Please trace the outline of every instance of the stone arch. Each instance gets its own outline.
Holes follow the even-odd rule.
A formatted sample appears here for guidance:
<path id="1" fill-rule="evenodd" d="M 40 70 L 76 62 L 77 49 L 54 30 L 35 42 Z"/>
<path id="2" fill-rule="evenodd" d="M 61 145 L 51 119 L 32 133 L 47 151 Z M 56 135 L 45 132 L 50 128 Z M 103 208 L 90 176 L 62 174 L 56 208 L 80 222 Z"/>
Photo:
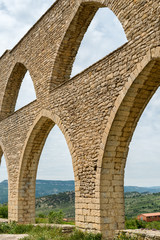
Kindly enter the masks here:
<path id="1" fill-rule="evenodd" d="M 124 170 L 130 142 L 138 121 L 147 104 L 159 86 L 160 84 L 160 54 L 158 55 L 160 49 L 158 48 L 150 50 L 141 63 L 138 64 L 135 70 L 131 75 L 120 94 L 115 103 L 106 128 L 104 132 L 99 156 L 97 174 L 97 183 L 96 190 L 100 197 L 101 231 L 105 237 L 113 237 L 115 230 L 124 228 L 124 218 L 125 214 L 124 209 Z"/>
<path id="2" fill-rule="evenodd" d="M 21 84 L 24 77 L 28 69 L 26 67 L 23 63 L 17 62 L 14 66 L 12 71 L 8 79 L 4 94 L 2 102 L 1 111 L 1 117 L 2 119 L 6 117 L 14 112 L 17 99 Z"/>
<path id="3" fill-rule="evenodd" d="M 155 11 L 156 12 L 155 17 L 159 16 L 158 9 L 150 2 L 148 5 L 148 1 L 142 1 L 144 2 L 138 1 L 127 1 L 119 0 L 118 2 L 115 0 L 78 0 L 82 3 L 86 3 L 90 4 L 94 3 L 101 4 L 104 8 L 104 6 L 110 8 L 118 18 L 122 25 L 126 35 L 128 41 L 133 40 L 138 36 L 140 32 L 135 33 L 137 30 L 132 27 L 133 25 L 138 27 L 139 25 L 139 31 L 144 31 L 142 30 L 145 25 L 147 21 L 150 22 L 150 17 L 148 13 L 144 10 L 147 5 L 149 12 Z M 137 12 L 140 12 L 138 20 L 136 16 Z M 158 3 L 158 0 L 155 1 Z"/>
<path id="4" fill-rule="evenodd" d="M 72 67 L 71 78 L 78 74 L 87 68 L 95 64 L 102 59 L 106 57 L 114 51 L 119 48 L 123 46 L 127 43 L 126 35 L 122 26 L 122 25 L 113 11 L 106 7 L 102 7 L 100 8 L 99 8 L 89 26 L 81 42 L 80 46 L 76 55 L 75 60 Z"/>
<path id="5" fill-rule="evenodd" d="M 28 134 L 25 145 L 22 152 L 21 159 L 19 174 L 18 185 L 19 192 L 18 197 L 18 223 L 34 223 L 35 219 L 35 187 L 36 175 L 40 156 L 44 145 L 48 135 L 51 130 L 55 124 L 60 128 L 65 138 L 68 145 L 69 150 L 72 157 L 73 167 L 74 171 L 74 152 L 73 147 L 68 135 L 63 126 L 58 116 L 47 111 L 42 111 L 35 121 L 33 125 Z"/>
<path id="6" fill-rule="evenodd" d="M 102 4 L 96 2 L 92 2 L 92 4 L 88 4 L 84 3 L 80 4 L 76 13 L 71 21 L 67 30 L 60 44 L 55 61 L 51 78 L 51 81 L 50 90 L 54 89 L 57 86 L 68 80 L 70 77 L 72 66 L 77 52 L 80 45 L 82 39 L 90 23 L 98 9 Z"/>
<path id="7" fill-rule="evenodd" d="M 68 80 L 69 80 L 74 60 L 82 39 L 91 21 L 99 8 L 104 7 L 108 7 L 118 18 L 122 25 L 127 38 L 129 42 L 134 40 L 137 36 L 137 31 L 134 31 L 132 27 L 135 23 L 135 13 L 141 10 L 141 15 L 142 21 L 138 20 L 135 24 L 142 25 L 141 28 L 142 30 L 144 28 L 143 24 L 146 24 L 146 20 L 150 22 L 149 15 L 146 14 L 144 20 L 144 15 L 141 9 L 142 8 L 141 4 L 137 1 L 132 1 L 128 2 L 121 0 L 117 3 L 117 1 L 111 0 L 103 0 L 105 1 L 97 0 L 79 0 L 73 8 L 73 15 L 69 21 L 69 23 L 66 27 L 66 31 L 59 45 L 54 62 L 50 83 L 49 83 L 51 92 L 55 88 L 63 83 Z M 143 32 L 140 34 L 145 35 L 145 33 Z M 147 0 L 144 4 L 147 4 Z M 151 8 L 154 6 L 148 6 Z"/>
<path id="8" fill-rule="evenodd" d="M 108 4 L 107 0 L 102 2 L 102 1 L 97 0 L 91 1 L 85 0 L 81 0 L 78 9 L 76 9 L 74 16 L 71 21 L 61 42 L 57 54 L 53 68 L 51 79 L 50 88 L 51 91 L 56 87 L 66 81 L 69 80 L 72 69 L 72 66 L 76 56 L 78 50 L 84 35 L 87 30 L 88 27 L 99 8 L 105 7 L 109 7 L 116 15 L 120 12 L 116 11 L 117 8 L 115 7 L 117 3 L 113 6 L 113 4 Z M 122 26 L 124 25 L 122 21 Z"/>

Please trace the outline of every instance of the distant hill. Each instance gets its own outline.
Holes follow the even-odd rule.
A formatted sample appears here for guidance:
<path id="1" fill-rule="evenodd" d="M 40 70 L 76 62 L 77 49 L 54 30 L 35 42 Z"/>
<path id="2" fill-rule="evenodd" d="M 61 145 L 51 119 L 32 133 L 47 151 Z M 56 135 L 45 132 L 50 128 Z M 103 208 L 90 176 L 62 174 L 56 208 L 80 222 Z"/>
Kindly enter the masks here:
<path id="1" fill-rule="evenodd" d="M 147 192 L 152 193 L 156 193 L 160 192 L 160 186 L 148 187 L 144 187 L 130 186 L 124 186 L 124 192 L 137 192 L 142 193 Z"/>
<path id="2" fill-rule="evenodd" d="M 65 192 L 74 191 L 74 180 L 67 181 L 53 180 L 36 180 L 36 197 L 46 196 L 59 193 L 61 192 Z M 154 187 L 145 187 L 129 186 L 125 186 L 124 188 L 124 192 L 135 192 L 144 193 L 142 192 L 156 193 L 160 192 L 160 186 Z M 5 180 L 4 181 L 0 183 L 0 203 L 6 203 L 8 200 L 8 182 L 9 181 Z"/>
<path id="3" fill-rule="evenodd" d="M 57 210 L 62 209 L 66 216 L 64 217 L 73 218 L 75 213 L 75 200 L 74 185 L 74 181 L 58 181 L 36 180 L 36 197 L 38 197 L 36 200 L 36 216 L 40 213 L 48 214 L 52 210 Z M 125 196 L 125 209 L 126 217 L 130 218 L 136 216 L 141 213 L 160 212 L 160 187 L 144 187 L 128 186 L 124 186 Z M 0 203 L 7 202 L 7 196 L 8 184 L 7 180 L 0 183 Z"/>
<path id="4" fill-rule="evenodd" d="M 47 195 L 56 194 L 61 192 L 74 191 L 75 189 L 74 180 L 65 181 L 55 180 L 36 180 L 36 197 L 46 196 Z"/>
<path id="5" fill-rule="evenodd" d="M 130 192 L 126 192 L 124 196 L 125 196 L 125 216 L 128 218 L 136 217 L 138 215 L 142 213 L 145 213 L 160 212 L 160 193 L 146 193 Z M 50 211 L 54 210 L 55 211 L 61 209 L 62 209 L 65 214 L 65 217 L 69 218 L 73 218 L 75 215 L 75 196 L 74 192 L 65 192 L 63 193 L 56 194 L 49 196 L 47 196 L 36 199 L 36 213 L 37 217 L 40 213 L 47 215 Z"/>
<path id="6" fill-rule="evenodd" d="M 74 218 L 75 216 L 75 192 L 73 191 L 69 191 L 71 192 L 65 192 L 51 195 L 42 197 L 36 199 L 36 215 L 39 215 L 37 214 L 42 213 L 46 215 L 51 211 L 53 210 L 55 211 L 61 209 L 62 209 L 65 215 L 65 217 L 70 218 Z"/>
<path id="7" fill-rule="evenodd" d="M 67 181 L 53 180 L 36 180 L 36 197 L 38 197 L 45 196 L 62 192 L 73 191 L 75 190 L 74 181 L 72 180 Z M 5 180 L 4 181 L 0 183 L 0 203 L 4 203 L 8 202 L 8 182 L 9 181 Z"/>
<path id="8" fill-rule="evenodd" d="M 0 182 L 0 203 L 4 203 L 8 202 L 8 181 L 6 180 L 2 181 L 4 182 Z"/>

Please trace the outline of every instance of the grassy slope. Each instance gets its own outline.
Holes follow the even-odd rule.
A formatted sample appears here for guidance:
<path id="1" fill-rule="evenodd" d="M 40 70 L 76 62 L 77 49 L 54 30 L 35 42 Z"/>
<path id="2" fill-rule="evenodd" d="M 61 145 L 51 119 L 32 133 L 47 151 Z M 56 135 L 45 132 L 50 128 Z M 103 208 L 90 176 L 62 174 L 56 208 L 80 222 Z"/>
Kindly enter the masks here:
<path id="1" fill-rule="evenodd" d="M 149 213 L 156 212 L 160 212 L 160 193 L 155 193 L 151 194 L 145 193 L 141 194 L 137 193 L 126 193 L 125 196 L 125 209 L 126 217 L 128 218 L 135 217 L 140 214 L 143 213 Z"/>

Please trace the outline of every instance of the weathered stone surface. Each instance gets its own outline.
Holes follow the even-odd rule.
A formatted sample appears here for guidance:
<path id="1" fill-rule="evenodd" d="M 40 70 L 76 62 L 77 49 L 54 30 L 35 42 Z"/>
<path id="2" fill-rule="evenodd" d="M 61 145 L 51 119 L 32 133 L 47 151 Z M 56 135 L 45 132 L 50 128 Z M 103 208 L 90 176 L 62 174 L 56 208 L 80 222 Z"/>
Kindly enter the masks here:
<path id="1" fill-rule="evenodd" d="M 137 123 L 146 105 L 160 84 L 160 15 L 159 0 L 150 1 L 146 0 L 139 0 L 135 1 L 129 0 L 85 0 L 69 1 L 57 0 L 54 4 L 31 29 L 13 49 L 4 53 L 0 60 L 0 156 L 4 153 L 7 164 L 9 181 L 9 221 L 14 220 L 23 223 L 35 223 L 35 182 L 38 163 L 41 152 L 47 136 L 54 124 L 58 125 L 65 137 L 72 157 L 75 179 L 76 201 L 76 225 L 81 229 L 102 232 L 104 237 L 112 240 L 116 229 L 124 229 L 124 204 L 123 187 L 124 169 L 130 141 Z M 99 7 L 108 7 L 117 15 L 123 26 L 128 40 L 126 44 L 71 79 L 70 78 L 71 69 L 82 38 L 91 20 Z M 24 75 L 28 69 L 36 89 L 37 100 L 14 113 L 14 109 L 19 89 Z"/>
<path id="2" fill-rule="evenodd" d="M 0 240 L 16 240 L 21 239 L 28 236 L 27 234 L 0 234 Z"/>
<path id="3" fill-rule="evenodd" d="M 115 238 L 121 235 L 121 234 L 125 234 L 128 237 L 132 237 L 133 239 L 142 240 L 159 240 L 160 238 L 160 231 L 156 230 L 158 231 L 153 230 L 137 229 L 133 230 L 134 229 L 130 230 L 126 230 L 118 231 L 117 230 Z"/>

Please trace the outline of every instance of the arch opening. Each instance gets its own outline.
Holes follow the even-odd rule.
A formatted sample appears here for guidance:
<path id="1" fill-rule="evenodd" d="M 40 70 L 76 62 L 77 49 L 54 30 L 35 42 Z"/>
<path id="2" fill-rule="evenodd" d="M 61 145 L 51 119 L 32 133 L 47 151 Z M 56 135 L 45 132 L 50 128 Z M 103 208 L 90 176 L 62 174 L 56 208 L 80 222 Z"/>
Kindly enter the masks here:
<path id="1" fill-rule="evenodd" d="M 76 14 L 71 22 L 65 35 L 60 45 L 53 69 L 51 80 L 50 90 L 52 90 L 59 85 L 66 81 L 70 79 L 73 64 L 82 40 L 90 24 L 96 13 L 97 13 L 97 16 L 92 24 L 90 29 L 98 27 L 98 24 L 95 23 L 97 18 L 101 15 L 104 17 L 104 13 L 101 14 L 104 10 L 100 9 L 98 14 L 97 12 L 99 8 L 104 8 L 105 6 L 97 2 L 93 2 L 87 3 L 82 3 L 79 8 Z M 103 56 L 109 53 L 107 50 L 107 46 L 104 42 L 106 53 L 102 53 L 103 49 L 102 47 L 101 54 L 97 57 L 96 51 L 92 59 L 90 56 L 93 50 L 98 50 L 94 48 L 97 47 L 94 40 L 90 42 L 92 43 L 94 42 L 92 49 L 91 49 L 86 57 L 87 59 L 89 55 L 89 59 L 92 61 L 89 61 L 83 65 L 85 67 L 91 64 Z M 122 26 L 114 15 L 114 19 L 115 23 L 114 26 L 119 26 L 118 29 L 120 28 L 123 33 L 122 42 L 123 43 L 127 41 L 125 34 L 123 30 Z M 83 69 L 77 66 L 80 64 L 76 60 L 72 75 L 73 76 Z M 120 45 L 116 45 L 112 48 L 110 48 L 110 52 L 111 51 L 121 45 L 121 42 Z M 107 9 L 110 16 L 114 13 Z M 82 43 L 82 51 L 86 53 L 86 49 L 83 50 L 84 47 Z M 83 59 L 79 60 L 82 65 Z M 108 33 L 111 34 L 110 28 Z M 89 30 L 89 36 L 91 30 Z M 86 40 L 84 39 L 84 45 Z M 87 45 L 90 46 L 90 44 Z M 103 32 L 104 28 L 102 31 Z M 112 43 L 113 45 L 113 40 Z"/>
<path id="2" fill-rule="evenodd" d="M 74 177 L 71 156 L 65 139 L 63 134 L 56 124 L 51 130 L 48 136 L 42 151 L 39 162 L 37 174 L 36 187 L 36 197 L 40 196 L 41 198 L 36 200 L 36 222 L 41 221 L 40 215 L 47 219 L 48 215 L 51 211 L 59 211 L 60 208 L 63 212 L 65 221 L 74 221 L 75 217 L 75 208 L 74 204 L 75 200 L 74 201 L 75 196 L 74 189 L 75 191 L 74 182 Z M 45 200 L 54 201 L 56 197 L 62 200 L 62 203 L 57 203 L 55 206 L 54 202 L 50 203 Z M 47 195 L 52 195 L 47 198 L 42 196 L 49 196 Z M 45 203 L 45 209 L 43 208 Z"/>
<path id="3" fill-rule="evenodd" d="M 33 82 L 31 77 L 29 71 L 27 71 L 22 81 L 19 91 L 15 107 L 15 111 L 16 111 L 27 105 L 33 101 L 36 100 L 36 94 Z"/>
<path id="4" fill-rule="evenodd" d="M 34 87 L 31 79 L 30 74 L 26 67 L 21 63 L 16 63 L 14 67 L 8 80 L 8 81 L 4 95 L 1 110 L 1 119 L 5 118 L 14 112 L 16 107 L 16 110 L 27 104 L 32 101 L 36 98 L 35 90 L 33 89 Z M 19 99 L 17 105 L 16 104 L 20 88 L 21 88 L 21 83 L 23 89 L 27 89 L 27 91 L 25 90 L 26 91 L 23 90 L 21 94 L 20 92 L 21 97 L 20 101 Z M 22 83 L 23 80 L 23 85 Z"/>
<path id="5" fill-rule="evenodd" d="M 125 218 L 124 199 L 124 171 L 126 163 L 126 159 L 128 154 L 129 146 L 133 134 L 138 121 L 147 104 L 159 86 L 160 78 L 160 61 L 157 59 L 152 59 L 146 66 L 131 85 L 126 94 L 117 111 L 112 123 L 108 136 L 106 144 L 103 158 L 102 163 L 102 168 L 100 178 L 100 188 L 101 210 L 101 219 L 103 228 L 108 229 L 108 234 L 113 237 L 115 230 L 120 229 L 124 229 Z M 106 217 L 109 220 L 106 224 Z M 102 233 L 106 236 L 106 232 Z M 108 198 L 111 200 L 108 203 Z"/>
<path id="6" fill-rule="evenodd" d="M 19 182 L 19 197 L 18 195 L 19 202 L 18 211 L 19 209 L 18 218 L 19 223 L 35 223 L 35 192 L 38 197 L 41 190 L 39 189 L 38 184 L 43 180 L 37 180 L 37 187 L 36 184 L 36 179 L 39 161 L 41 154 L 45 156 L 45 158 L 42 162 L 42 167 L 40 166 L 38 177 L 43 178 L 45 173 L 45 180 L 54 180 L 58 179 L 59 168 L 54 176 L 54 171 L 56 168 L 56 163 L 54 161 L 57 161 L 57 159 L 53 159 L 53 165 L 47 168 L 47 163 L 46 154 L 44 150 L 42 154 L 43 147 L 45 151 L 44 147 L 46 140 L 50 137 L 49 133 L 51 133 L 51 140 L 53 136 L 52 135 L 55 129 L 55 122 L 51 119 L 47 117 L 41 117 L 31 132 L 30 136 L 27 143 L 23 156 L 21 168 Z M 48 195 L 60 192 L 55 188 L 48 190 L 51 192 L 44 195 Z M 37 210 L 37 216 L 42 211 L 40 204 Z M 74 188 L 74 182 L 72 181 L 72 188 Z M 55 167 L 52 171 L 51 172 L 52 167 Z M 46 215 L 50 212 L 45 212 Z M 51 141 L 49 144 L 51 148 Z M 45 181 L 46 187 L 47 189 L 47 184 Z M 37 189 L 36 192 L 35 185 Z M 23 204 L 25 200 L 25 205 Z M 62 152 L 62 149 L 59 150 Z M 67 168 L 64 169 L 67 171 Z M 52 176 L 52 179 L 49 178 Z M 53 179 L 57 175 L 58 176 Z M 73 173 L 71 178 L 72 179 Z"/>
<path id="7" fill-rule="evenodd" d="M 138 187 L 145 186 L 143 187 L 151 186 L 155 186 L 156 182 L 159 182 L 158 165 L 157 159 L 159 158 L 158 154 L 159 148 L 159 122 L 158 124 L 159 116 L 160 93 L 160 87 L 158 87 L 152 98 L 149 102 L 144 111 L 138 123 L 133 135 L 132 140 L 129 147 L 129 151 L 126 164 L 125 171 L 125 185 L 132 186 L 140 186 Z M 147 170 L 142 169 L 144 163 L 146 164 Z M 155 175 L 150 175 L 154 173 L 151 169 L 155 170 Z M 148 177 L 149 169 L 151 171 Z M 132 176 L 136 176 L 133 179 Z M 152 182 L 151 178 L 154 179 Z M 151 162 L 154 163 L 155 164 L 151 164 Z"/>
<path id="8" fill-rule="evenodd" d="M 0 219 L 2 219 L 7 222 L 8 216 L 8 177 L 6 163 L 4 155 L 2 150 L 0 146 L 0 193 L 1 191 L 0 198 Z"/>
<path id="9" fill-rule="evenodd" d="M 124 187 L 125 201 L 125 223 L 126 227 L 129 227 L 130 219 L 134 220 L 141 214 L 159 212 L 159 205 L 157 201 L 160 190 L 159 185 L 160 180 L 159 175 L 159 143 L 160 141 L 158 132 L 160 132 L 159 125 L 159 116 L 160 94 L 160 87 L 159 87 L 146 107 L 140 119 L 134 132 L 132 140 L 129 146 L 129 150 L 126 164 L 125 169 Z M 144 220 L 152 221 L 157 219 L 148 219 Z M 143 222 L 142 224 L 144 229 L 146 224 Z M 132 200 L 132 206 L 129 204 Z M 149 228 L 149 224 L 145 227 Z M 133 191 L 136 192 L 138 193 L 133 193 Z"/>
<path id="10" fill-rule="evenodd" d="M 99 8 L 91 22 L 82 40 L 79 48 L 72 68 L 71 77 L 82 71 L 104 57 L 118 48 L 127 42 L 127 39 L 123 28 L 120 22 L 114 13 L 110 9 L 105 7 L 106 8 Z"/>

